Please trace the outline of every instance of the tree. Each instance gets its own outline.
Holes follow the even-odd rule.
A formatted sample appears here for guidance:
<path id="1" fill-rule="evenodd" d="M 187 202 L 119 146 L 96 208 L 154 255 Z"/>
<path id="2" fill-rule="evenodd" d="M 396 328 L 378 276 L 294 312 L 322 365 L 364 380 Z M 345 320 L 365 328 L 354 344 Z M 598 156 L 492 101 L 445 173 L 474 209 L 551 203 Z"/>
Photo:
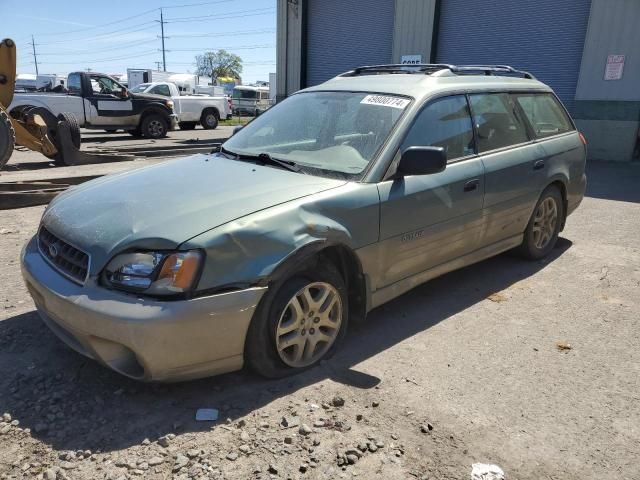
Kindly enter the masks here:
<path id="1" fill-rule="evenodd" d="M 243 69 L 241 57 L 221 49 L 217 51 L 208 51 L 201 55 L 196 55 L 197 74 L 201 76 L 210 76 L 214 81 L 219 77 L 225 77 L 240 78 Z"/>

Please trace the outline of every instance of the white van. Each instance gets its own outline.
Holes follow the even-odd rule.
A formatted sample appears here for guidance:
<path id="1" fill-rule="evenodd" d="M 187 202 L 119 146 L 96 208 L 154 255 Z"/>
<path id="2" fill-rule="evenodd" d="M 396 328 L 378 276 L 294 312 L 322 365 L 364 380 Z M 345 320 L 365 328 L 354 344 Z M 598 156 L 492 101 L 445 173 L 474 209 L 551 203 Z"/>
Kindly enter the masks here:
<path id="1" fill-rule="evenodd" d="M 257 115 L 265 111 L 269 106 L 269 87 L 260 86 L 254 86 L 240 85 L 234 87 L 232 95 L 233 103 L 233 114 L 240 114 Z"/>

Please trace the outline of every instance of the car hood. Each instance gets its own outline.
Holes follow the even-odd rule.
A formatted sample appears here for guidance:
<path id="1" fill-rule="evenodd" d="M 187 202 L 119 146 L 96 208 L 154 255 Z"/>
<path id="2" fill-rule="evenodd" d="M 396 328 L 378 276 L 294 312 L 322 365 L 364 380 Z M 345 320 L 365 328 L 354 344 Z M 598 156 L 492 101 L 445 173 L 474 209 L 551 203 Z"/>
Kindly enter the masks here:
<path id="1" fill-rule="evenodd" d="M 133 99 L 140 100 L 159 101 L 163 103 L 171 99 L 171 98 L 155 94 L 143 93 L 139 93 L 129 92 L 129 96 Z"/>
<path id="2" fill-rule="evenodd" d="M 69 190 L 57 197 L 44 212 L 42 223 L 46 228 L 67 242 L 91 254 L 91 271 L 101 270 L 107 261 L 115 254 L 130 248 L 149 249 L 174 249 L 187 240 L 208 230 L 255 212 L 289 201 L 343 185 L 346 181 L 301 174 L 277 168 L 229 159 L 219 154 L 207 155 L 196 155 L 90 181 Z"/>

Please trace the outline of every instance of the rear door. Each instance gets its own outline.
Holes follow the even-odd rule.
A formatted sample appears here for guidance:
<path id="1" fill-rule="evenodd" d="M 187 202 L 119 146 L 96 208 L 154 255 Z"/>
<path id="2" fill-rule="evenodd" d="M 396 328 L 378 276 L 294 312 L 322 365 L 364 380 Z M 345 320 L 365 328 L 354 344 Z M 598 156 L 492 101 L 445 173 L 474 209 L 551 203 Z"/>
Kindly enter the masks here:
<path id="1" fill-rule="evenodd" d="M 482 161 L 475 155 L 473 127 L 466 97 L 462 94 L 437 99 L 427 104 L 417 116 L 402 144 L 401 151 L 413 146 L 441 146 L 445 148 L 448 164 L 443 172 L 430 175 L 413 176 L 382 182 L 379 186 L 381 201 L 381 250 L 383 254 L 378 288 L 387 286 L 470 252 L 479 247 L 482 229 L 482 211 L 484 188 L 484 175 Z"/>
<path id="2" fill-rule="evenodd" d="M 484 168 L 485 182 L 484 212 L 486 216 L 486 227 L 482 240 L 484 246 L 521 234 L 524 230 L 539 193 L 539 186 L 544 176 L 541 165 L 536 161 L 544 155 L 541 146 L 533 142 L 522 112 L 509 93 L 503 92 L 473 94 L 469 96 L 477 137 L 477 146 Z"/>

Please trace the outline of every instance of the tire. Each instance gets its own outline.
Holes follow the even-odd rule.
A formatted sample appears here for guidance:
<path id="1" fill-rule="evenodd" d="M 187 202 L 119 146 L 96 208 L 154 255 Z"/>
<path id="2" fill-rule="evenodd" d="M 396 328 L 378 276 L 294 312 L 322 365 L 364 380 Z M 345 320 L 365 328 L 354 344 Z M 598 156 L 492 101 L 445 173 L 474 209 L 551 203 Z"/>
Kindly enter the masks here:
<path id="1" fill-rule="evenodd" d="M 75 147 L 79 149 L 81 145 L 81 133 L 78 121 L 74 114 L 63 112 L 57 116 L 57 121 L 62 122 L 66 122 L 69 126 L 72 143 Z M 58 153 L 53 158 L 56 165 L 63 166 L 67 165 L 64 161 L 61 145 L 57 135 L 57 122 L 55 132 L 50 131 L 48 135 L 58 150 Z"/>
<path id="2" fill-rule="evenodd" d="M 180 122 L 179 124 L 179 128 L 182 130 L 193 130 L 196 128 L 197 122 Z"/>
<path id="3" fill-rule="evenodd" d="M 207 130 L 212 129 L 216 129 L 218 125 L 219 121 L 219 116 L 216 110 L 212 109 L 205 109 L 202 114 L 200 122 L 203 128 Z"/>
<path id="4" fill-rule="evenodd" d="M 141 123 L 141 129 L 142 135 L 146 138 L 157 139 L 166 137 L 168 131 L 169 125 L 165 117 L 156 113 L 151 113 L 144 117 Z"/>
<path id="5" fill-rule="evenodd" d="M 127 130 L 127 133 L 136 138 L 142 138 L 143 135 L 142 134 L 140 127 L 137 128 L 132 130 Z"/>
<path id="6" fill-rule="evenodd" d="M 531 260 L 538 260 L 547 256 L 556 245 L 557 239 L 566 214 L 564 203 L 560 190 L 557 186 L 551 185 L 544 190 L 537 203 L 526 228 L 522 244 L 518 247 L 517 251 L 524 257 Z"/>
<path id="7" fill-rule="evenodd" d="M 280 378 L 307 370 L 333 354 L 339 346 L 346 333 L 348 325 L 348 297 L 345 282 L 334 265 L 326 263 L 297 273 L 269 288 L 255 312 L 247 336 L 245 348 L 245 358 L 247 363 L 254 371 L 267 378 Z M 335 300 L 329 305 L 329 298 L 313 313 L 314 305 L 306 302 L 301 295 L 306 291 L 317 300 L 323 292 L 329 293 Z M 295 310 L 290 304 L 295 298 L 298 302 L 301 322 L 295 320 Z M 287 347 L 283 347 L 283 343 L 297 338 L 302 342 Z M 330 340 L 319 339 L 323 335 Z M 325 312 L 319 314 L 321 307 Z M 281 332 L 278 336 L 278 326 Z"/>
<path id="8" fill-rule="evenodd" d="M 4 110 L 0 110 L 0 170 L 4 167 L 12 155 L 15 144 L 16 136 L 14 127 L 13 127 L 11 119 Z"/>

